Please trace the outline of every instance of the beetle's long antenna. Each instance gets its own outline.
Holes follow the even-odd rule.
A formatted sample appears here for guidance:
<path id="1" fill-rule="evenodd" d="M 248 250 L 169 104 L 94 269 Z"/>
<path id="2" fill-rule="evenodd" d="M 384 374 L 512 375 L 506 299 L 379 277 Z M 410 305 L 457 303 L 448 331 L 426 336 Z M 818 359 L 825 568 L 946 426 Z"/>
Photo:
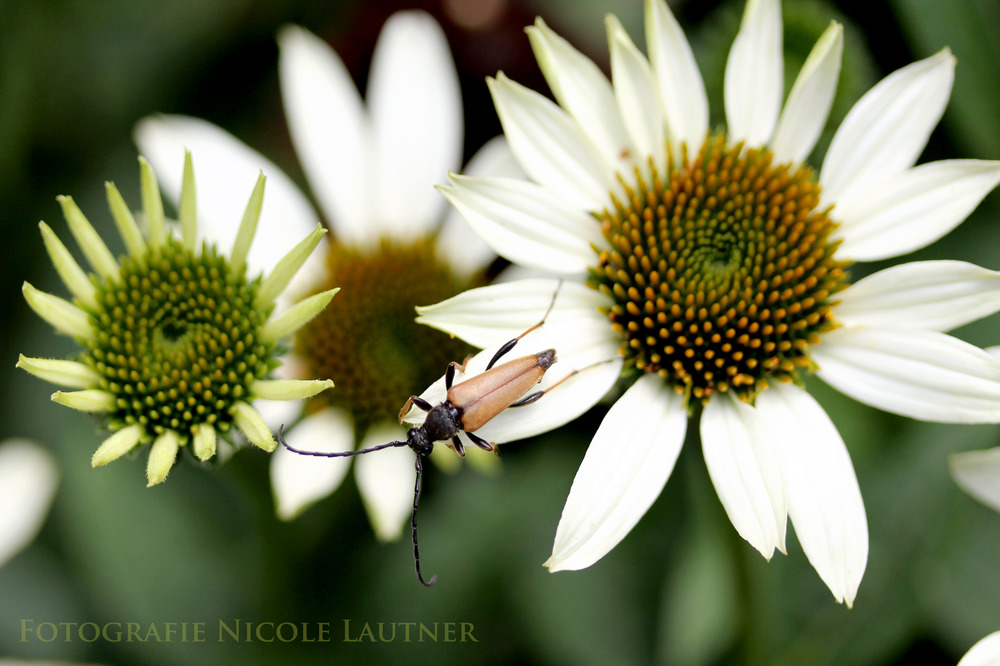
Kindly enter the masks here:
<path id="1" fill-rule="evenodd" d="M 516 337 L 506 342 L 500 347 L 487 365 L 487 370 L 491 369 L 501 357 L 507 353 L 524 337 L 544 324 L 551 312 L 557 299 L 558 294 L 564 280 L 560 279 L 555 290 L 551 301 L 545 313 L 540 321 L 529 328 Z"/>
<path id="2" fill-rule="evenodd" d="M 421 571 L 419 557 L 417 533 L 417 510 L 421 491 L 422 475 L 422 455 L 418 454 L 415 458 L 416 479 L 414 493 L 413 510 L 411 520 L 411 525 L 415 566 L 416 572 L 419 580 L 425 587 L 429 587 L 435 584 L 437 579 L 436 574 L 432 576 L 429 582 L 424 580 Z"/>
<path id="3" fill-rule="evenodd" d="M 293 452 L 300 455 L 331 458 L 336 457 L 348 457 L 372 452 L 388 448 L 405 446 L 409 445 L 407 441 L 396 441 L 367 448 L 358 450 L 343 452 L 322 452 L 301 450 L 291 446 L 283 439 L 283 425 L 279 426 L 278 440 L 284 447 Z"/>

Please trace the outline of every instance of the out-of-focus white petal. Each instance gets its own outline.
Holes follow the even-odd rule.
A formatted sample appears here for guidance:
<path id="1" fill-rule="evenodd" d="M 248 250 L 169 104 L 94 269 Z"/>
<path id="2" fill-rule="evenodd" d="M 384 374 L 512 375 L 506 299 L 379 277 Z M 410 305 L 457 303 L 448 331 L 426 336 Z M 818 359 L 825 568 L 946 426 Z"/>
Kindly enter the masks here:
<path id="1" fill-rule="evenodd" d="M 924 329 L 938 331 L 947 331 L 1000 311 L 1000 273 L 965 262 L 945 260 L 906 263 L 894 266 L 867 276 L 836 296 L 841 302 L 834 308 L 837 319 L 847 326 L 860 325 Z"/>
<path id="2" fill-rule="evenodd" d="M 837 203 L 852 196 L 855 190 L 865 190 L 913 165 L 925 146 L 931 132 L 940 119 L 949 97 L 954 76 L 955 58 L 947 48 L 933 56 L 913 63 L 890 74 L 870 90 L 856 103 L 838 129 L 825 156 L 819 179 L 822 187 L 822 199 L 826 204 Z"/>
<path id="3" fill-rule="evenodd" d="M 824 410 L 806 391 L 794 385 L 778 384 L 768 388 L 756 399 L 756 409 L 765 429 L 764 433 L 776 447 L 777 458 L 782 466 L 788 501 L 788 511 L 799 541 L 810 562 L 838 601 L 851 608 L 866 567 L 869 543 L 866 514 L 856 476 L 845 444 Z"/>
<path id="4" fill-rule="evenodd" d="M 752 407 L 726 394 L 714 397 L 705 408 L 701 418 L 701 439 L 706 464 L 715 489 L 731 521 L 741 536 L 769 560 L 776 549 L 784 551 L 787 519 L 787 507 L 780 467 L 775 458 L 771 442 L 760 436 L 754 429 L 755 414 Z"/>
<path id="5" fill-rule="evenodd" d="M 857 400 L 886 411 L 921 420 L 949 423 L 991 423 L 1000 421 L 1000 360 L 976 347 L 943 333 L 917 329 L 855 326 L 842 328 L 823 334 L 822 342 L 813 348 L 812 357 L 819 367 L 817 375 L 835 388 Z"/>
<path id="6" fill-rule="evenodd" d="M 398 447 L 359 456 L 356 461 L 355 476 L 363 502 L 377 538 L 383 541 L 390 541 L 398 539 L 412 510 L 415 472 L 413 452 L 406 447 Z M 393 441 L 401 441 L 406 439 L 405 431 L 395 424 L 384 423 L 372 427 L 365 436 L 360 448 L 365 448 Z"/>
<path id="7" fill-rule="evenodd" d="M 783 87 L 782 25 L 780 0 L 748 0 L 740 28 L 728 56 L 724 89 L 728 139 L 735 143 L 744 141 L 751 147 L 764 145 L 771 139 L 781 106 Z"/>
<path id="8" fill-rule="evenodd" d="M 1000 662 L 1000 631 L 993 633 L 978 641 L 960 661 L 957 666 L 997 666 Z"/>
<path id="9" fill-rule="evenodd" d="M 506 138 L 520 165 L 530 177 L 581 210 L 601 210 L 609 203 L 608 192 L 618 187 L 612 171 L 593 144 L 576 123 L 566 112 L 545 97 L 510 80 L 501 71 L 496 78 L 487 80 Z"/>
<path id="10" fill-rule="evenodd" d="M 290 135 L 315 197 L 341 242 L 356 245 L 376 242 L 379 230 L 375 225 L 371 130 L 362 99 L 348 71 L 335 51 L 325 42 L 299 26 L 286 26 L 278 32 L 280 86 Z"/>
<path id="11" fill-rule="evenodd" d="M 382 235 L 398 238 L 412 238 L 429 232 L 438 221 L 445 204 L 433 189 L 434 184 L 443 182 L 446 172 L 460 168 L 462 150 L 463 124 L 461 97 L 457 73 L 443 31 L 431 16 L 421 11 L 403 11 L 392 15 L 383 28 L 375 48 L 371 66 L 367 96 L 374 135 L 375 181 L 370 192 L 377 205 L 378 216 L 372 223 L 382 226 Z"/>
<path id="12" fill-rule="evenodd" d="M 502 178 L 472 178 L 452 174 L 450 178 L 451 185 L 440 189 L 474 229 L 498 254 L 516 263 L 555 273 L 583 274 L 597 259 L 592 244 L 601 247 L 606 243 L 600 231 L 599 223 L 589 214 L 552 196 L 547 188 L 522 180 Z"/>
<path id="13" fill-rule="evenodd" d="M 777 163 L 788 162 L 802 163 L 811 152 L 827 120 L 836 90 L 840 70 L 843 47 L 843 29 L 840 23 L 832 22 L 814 46 L 796 80 L 785 104 L 770 145 Z"/>
<path id="14" fill-rule="evenodd" d="M 661 104 L 665 116 L 667 133 L 675 161 L 682 159 L 682 144 L 692 157 L 705 140 L 709 121 L 708 103 L 703 80 L 686 37 L 664 0 L 645 0 L 645 30 L 650 62 L 657 81 Z"/>
<path id="15" fill-rule="evenodd" d="M 550 571 L 577 570 L 591 566 L 618 544 L 630 531 L 659 495 L 673 468 L 686 432 L 687 416 L 682 397 L 655 375 L 646 375 L 640 379 L 612 406 L 598 430 L 575 477 L 557 529 L 552 554 L 545 564 Z"/>
<path id="16" fill-rule="evenodd" d="M 985 450 L 971 451 L 953 454 L 949 460 L 952 477 L 960 487 L 976 499 L 997 511 L 1000 511 L 1000 447 Z"/>
<path id="17" fill-rule="evenodd" d="M 837 252 L 837 256 L 860 261 L 872 261 L 900 255 L 923 247 L 940 238 L 958 226 L 1000 182 L 1000 163 L 976 160 L 948 160 L 924 164 L 889 177 L 871 189 L 856 188 L 838 202 L 833 214 L 841 224 L 835 234 L 844 239 Z"/>
<path id="18" fill-rule="evenodd" d="M 271 455 L 270 472 L 277 515 L 284 520 L 293 519 L 307 507 L 332 493 L 340 484 L 350 465 L 350 458 L 328 458 L 298 455 L 281 446 Z M 328 408 L 306 417 L 290 432 L 285 432 L 285 438 L 291 446 L 303 450 L 329 453 L 351 451 L 354 439 L 353 426 L 349 416 L 339 410 Z"/>
<path id="19" fill-rule="evenodd" d="M 55 493 L 58 482 L 58 471 L 51 455 L 35 443 L 21 439 L 9 439 L 0 444 L 0 506 L 4 507 L 0 513 L 0 568 L 34 539 L 44 522 Z"/>

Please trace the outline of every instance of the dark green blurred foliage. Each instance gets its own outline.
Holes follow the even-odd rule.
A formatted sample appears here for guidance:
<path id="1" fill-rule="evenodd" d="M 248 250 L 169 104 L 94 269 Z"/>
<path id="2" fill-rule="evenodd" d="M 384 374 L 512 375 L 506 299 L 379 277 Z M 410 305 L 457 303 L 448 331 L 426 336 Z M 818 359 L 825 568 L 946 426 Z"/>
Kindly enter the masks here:
<path id="1" fill-rule="evenodd" d="M 568 428 L 505 448 L 501 475 L 427 473 L 420 517 L 423 570 L 440 578 L 428 591 L 415 581 L 408 538 L 384 547 L 374 540 L 352 481 L 290 524 L 274 518 L 265 454 L 246 449 L 218 470 L 182 464 L 156 489 L 144 488 L 145 454 L 93 471 L 88 459 L 102 438 L 91 419 L 49 403 L 52 388 L 14 368 L 18 353 L 60 358 L 74 349 L 30 312 L 19 295 L 22 280 L 62 294 L 35 225 L 42 218 L 64 233 L 55 195 L 72 194 L 105 237 L 114 238 L 101 183 L 114 179 L 129 202 L 139 201 L 132 125 L 157 110 L 199 116 L 220 124 L 264 153 L 302 183 L 285 125 L 277 86 L 275 32 L 284 22 L 300 23 L 335 45 L 361 84 L 383 19 L 399 7 L 422 6 L 443 22 L 458 63 L 466 106 L 466 156 L 500 130 L 482 79 L 498 69 L 533 88 L 545 90 L 522 29 L 537 13 L 607 67 L 602 13 L 616 11 L 642 48 L 642 2 L 515 2 L 481 30 L 462 27 L 437 2 L 315 3 L 287 0 L 265 3 L 236 2 L 0 2 L 0 224 L 6 239 L 0 271 L 5 309 L 0 438 L 26 435 L 52 448 L 63 478 L 52 512 L 38 540 L 0 571 L 0 655 L 123 664 L 260 663 L 816 664 L 953 663 L 977 640 L 1000 626 L 1000 517 L 961 493 L 946 473 L 949 452 L 1000 445 L 997 427 L 929 425 L 883 414 L 810 382 L 850 448 L 868 513 L 872 553 L 853 611 L 836 604 L 789 532 L 788 555 L 766 562 L 730 527 L 709 480 L 693 434 L 659 500 L 620 546 L 588 571 L 550 575 L 542 568 L 576 467 L 604 411 L 601 406 Z M 950 45 L 959 62 L 952 101 L 922 160 L 956 157 L 1000 158 L 998 4 L 989 0 L 900 0 L 878 3 L 785 0 L 789 82 L 830 17 L 846 23 L 845 71 L 830 130 L 863 92 L 886 73 Z M 205 622 L 205 642 L 21 641 L 21 622 Z M 708 80 L 714 120 L 721 121 L 721 71 L 744 4 L 736 1 L 675 3 Z M 955 258 L 998 269 L 998 194 L 993 194 L 956 232 L 909 258 Z M 391 623 L 472 623 L 475 642 L 403 642 L 344 642 L 345 619 L 355 639 L 364 624 Z M 218 640 L 218 623 L 330 623 L 329 643 Z M 1000 341 L 996 317 L 959 330 L 958 336 L 984 347 Z"/>

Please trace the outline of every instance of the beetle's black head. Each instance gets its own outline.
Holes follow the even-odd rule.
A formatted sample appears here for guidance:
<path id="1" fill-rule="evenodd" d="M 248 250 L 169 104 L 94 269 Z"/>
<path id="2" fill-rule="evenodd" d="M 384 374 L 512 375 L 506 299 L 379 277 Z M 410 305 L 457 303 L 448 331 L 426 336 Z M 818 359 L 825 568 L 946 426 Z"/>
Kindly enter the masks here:
<path id="1" fill-rule="evenodd" d="M 416 455 L 429 455 L 433 449 L 434 441 L 428 438 L 426 430 L 423 426 L 411 428 L 407 434 L 407 446 L 412 449 Z"/>

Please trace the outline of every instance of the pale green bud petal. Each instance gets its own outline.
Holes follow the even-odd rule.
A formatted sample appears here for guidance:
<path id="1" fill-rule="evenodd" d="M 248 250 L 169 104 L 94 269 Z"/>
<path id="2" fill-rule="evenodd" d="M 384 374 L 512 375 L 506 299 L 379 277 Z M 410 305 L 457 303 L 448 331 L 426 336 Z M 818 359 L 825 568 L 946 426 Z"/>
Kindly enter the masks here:
<path id="1" fill-rule="evenodd" d="M 119 276 L 119 267 L 114 257 L 98 234 L 71 197 L 60 195 L 57 199 L 62 208 L 64 216 L 73 235 L 88 261 L 98 275 L 107 279 L 116 280 Z"/>
<path id="2" fill-rule="evenodd" d="M 198 459 L 204 461 L 208 460 L 216 454 L 216 432 L 213 426 L 208 423 L 202 423 L 192 428 L 194 453 Z"/>
<path id="3" fill-rule="evenodd" d="M 96 385 L 100 380 L 99 374 L 89 366 L 73 361 L 57 359 L 46 359 L 27 357 L 21 354 L 16 366 L 45 381 L 66 387 L 82 389 Z"/>
<path id="4" fill-rule="evenodd" d="M 319 242 L 323 235 L 328 232 L 319 223 L 314 230 L 285 256 L 280 260 L 271 273 L 263 281 L 256 297 L 255 306 L 259 308 L 269 305 L 283 291 L 295 274 L 304 263 Z"/>
<path id="5" fill-rule="evenodd" d="M 62 242 L 47 224 L 40 221 L 39 225 L 47 252 L 62 281 L 73 295 L 87 308 L 96 308 L 95 288 L 85 273 Z"/>
<path id="6" fill-rule="evenodd" d="M 268 452 L 273 451 L 278 444 L 258 411 L 245 402 L 239 401 L 232 406 L 232 415 L 237 426 L 251 443 Z"/>
<path id="7" fill-rule="evenodd" d="M 119 430 L 105 440 L 92 457 L 92 467 L 102 466 L 118 458 L 132 450 L 139 442 L 143 433 L 142 427 L 138 424 L 134 424 Z"/>
<path id="8" fill-rule="evenodd" d="M 244 213 L 233 247 L 230 259 L 231 272 L 235 275 L 239 275 L 244 272 L 248 253 L 255 235 L 262 207 L 266 177 L 260 173 Z"/>
<path id="9" fill-rule="evenodd" d="M 333 380 L 255 380 L 250 387 L 252 393 L 262 399 L 279 401 L 300 400 L 311 397 L 334 385 Z"/>
<path id="10" fill-rule="evenodd" d="M 83 340 L 93 340 L 94 332 L 87 314 L 74 305 L 61 298 L 36 289 L 26 281 L 22 287 L 22 292 L 29 306 L 44 320 L 59 332 Z"/>
<path id="11" fill-rule="evenodd" d="M 132 258 L 142 263 L 146 252 L 146 243 L 141 231 L 126 203 L 114 184 L 110 182 L 105 183 L 108 204 L 124 243 Z"/>
<path id="12" fill-rule="evenodd" d="M 99 413 L 109 412 L 115 408 L 115 396 L 108 392 L 95 389 L 86 389 L 84 390 L 68 392 L 58 391 L 51 395 L 52 401 L 70 408 L 86 412 Z"/>
<path id="13" fill-rule="evenodd" d="M 261 329 L 261 339 L 266 343 L 273 343 L 296 331 L 318 314 L 328 305 L 334 295 L 338 292 L 340 288 L 335 288 L 314 295 L 304 299 L 287 310 L 279 316 L 268 321 Z"/>
<path id="14" fill-rule="evenodd" d="M 185 150 L 185 157 L 183 171 L 181 192 L 179 206 L 179 220 L 181 228 L 183 246 L 195 253 L 197 246 L 197 224 L 196 191 L 193 167 L 190 150 Z"/>
<path id="15" fill-rule="evenodd" d="M 155 440 L 151 448 L 147 465 L 147 488 L 157 484 L 165 480 L 175 461 L 179 447 L 179 439 L 177 433 L 171 430 L 167 430 Z"/>
<path id="16" fill-rule="evenodd" d="M 140 156 L 141 190 L 143 209 L 149 233 L 149 241 L 152 246 L 157 247 L 164 245 L 168 237 L 168 232 L 165 225 L 163 207 L 160 191 L 156 177 L 151 167 L 144 157 Z"/>

